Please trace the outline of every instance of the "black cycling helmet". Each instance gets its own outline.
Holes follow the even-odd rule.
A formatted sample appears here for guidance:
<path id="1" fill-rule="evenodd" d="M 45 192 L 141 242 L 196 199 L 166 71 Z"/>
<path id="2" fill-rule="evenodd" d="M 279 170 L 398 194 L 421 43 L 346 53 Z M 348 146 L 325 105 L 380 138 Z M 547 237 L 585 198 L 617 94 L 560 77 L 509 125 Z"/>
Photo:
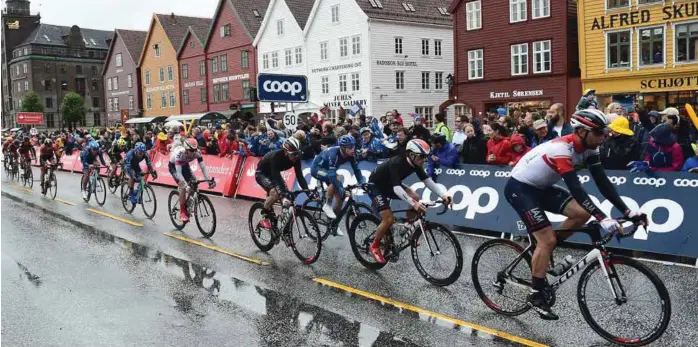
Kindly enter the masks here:
<path id="1" fill-rule="evenodd" d="M 435 132 L 437 133 L 432 134 L 430 141 L 431 143 L 435 143 L 443 145 L 447 142 L 447 138 L 445 134 L 439 132 Z"/>

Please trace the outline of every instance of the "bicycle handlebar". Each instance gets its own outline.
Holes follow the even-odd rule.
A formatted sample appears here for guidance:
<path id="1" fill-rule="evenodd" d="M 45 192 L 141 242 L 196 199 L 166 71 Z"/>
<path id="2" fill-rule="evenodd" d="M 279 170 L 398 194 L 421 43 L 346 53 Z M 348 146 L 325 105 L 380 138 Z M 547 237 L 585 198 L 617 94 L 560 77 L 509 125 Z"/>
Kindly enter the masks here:
<path id="1" fill-rule="evenodd" d="M 621 231 L 613 233 L 609 233 L 602 238 L 601 244 L 605 244 L 611 241 L 612 237 L 616 237 L 616 240 L 620 242 L 621 239 L 633 236 L 636 231 L 642 226 L 646 232 L 648 223 L 645 215 L 632 218 L 626 217 L 615 218 L 621 225 Z M 626 229 L 623 228 L 621 224 L 629 222 L 633 224 L 630 228 Z M 601 227 L 599 221 L 591 222 L 599 227 Z"/>
<path id="2" fill-rule="evenodd" d="M 442 202 L 444 201 L 420 201 L 424 206 L 428 207 L 432 207 L 440 205 L 442 205 L 442 209 L 438 212 L 437 211 L 437 215 L 441 215 L 445 214 L 449 207 L 449 205 L 446 205 Z"/>

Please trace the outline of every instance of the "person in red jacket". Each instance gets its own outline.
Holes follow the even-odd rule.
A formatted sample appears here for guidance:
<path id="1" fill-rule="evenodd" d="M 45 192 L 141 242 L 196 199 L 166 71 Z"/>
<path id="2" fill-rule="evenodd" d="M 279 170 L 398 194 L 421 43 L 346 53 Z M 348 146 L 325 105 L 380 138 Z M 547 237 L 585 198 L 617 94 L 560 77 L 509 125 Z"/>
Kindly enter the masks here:
<path id="1" fill-rule="evenodd" d="M 522 157 L 532 149 L 527 146 L 522 136 L 516 133 L 511 136 L 510 140 L 512 151 L 512 160 L 509 164 L 509 166 L 515 166 Z"/>
<path id="2" fill-rule="evenodd" d="M 221 148 L 220 157 L 225 156 L 229 158 L 234 154 L 239 154 L 245 156 L 254 156 L 252 152 L 250 152 L 244 142 L 238 141 L 236 134 L 233 130 L 227 133 L 226 137 L 225 152 Z"/>
<path id="3" fill-rule="evenodd" d="M 169 155 L 169 147 L 174 141 L 166 135 L 166 134 L 162 132 L 158 134 L 157 139 L 153 148 L 150 152 L 151 154 L 151 160 L 153 160 L 155 156 L 158 152 L 164 155 Z"/>
<path id="4" fill-rule="evenodd" d="M 509 165 L 512 160 L 511 146 L 511 142 L 506 138 L 507 134 L 506 128 L 497 123 L 491 123 L 492 132 L 491 137 L 487 143 L 487 164 L 494 165 Z"/>
<path id="5" fill-rule="evenodd" d="M 646 150 L 645 159 L 651 171 L 680 171 L 683 165 L 684 157 L 681 147 L 677 142 L 675 137 L 672 133 L 670 125 L 666 123 L 662 123 L 653 129 L 650 133 L 650 139 Z"/>

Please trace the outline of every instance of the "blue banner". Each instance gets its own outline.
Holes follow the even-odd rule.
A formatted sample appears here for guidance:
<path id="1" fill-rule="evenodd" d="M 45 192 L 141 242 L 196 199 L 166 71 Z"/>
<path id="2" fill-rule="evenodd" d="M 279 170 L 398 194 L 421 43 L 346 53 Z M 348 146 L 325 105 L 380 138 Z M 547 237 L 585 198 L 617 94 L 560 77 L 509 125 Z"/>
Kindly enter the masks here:
<path id="1" fill-rule="evenodd" d="M 631 238 L 623 239 L 621 244 L 615 240 L 609 245 L 613 247 L 698 258 L 698 238 L 692 235 L 693 230 L 698 224 L 698 205 L 693 205 L 693 194 L 698 193 L 698 175 L 675 172 L 655 172 L 652 177 L 642 174 L 632 174 L 627 171 L 608 171 L 608 176 L 630 209 L 648 214 L 650 225 L 646 233 L 642 228 Z M 454 199 L 452 209 L 440 216 L 436 214 L 438 207 L 428 215 L 431 220 L 445 224 L 522 235 L 526 235 L 525 227 L 516 213 L 504 198 L 504 187 L 510 176 L 510 168 L 480 165 L 460 165 L 452 169 L 436 169 L 436 183 L 444 186 Z M 601 196 L 588 171 L 578 171 L 579 179 L 595 203 L 609 216 L 620 216 L 621 212 L 616 210 L 611 203 Z M 412 175 L 404 181 L 424 200 L 437 200 L 436 196 Z M 344 179 L 344 184 L 354 184 L 356 180 L 349 165 L 345 165 L 337 171 Z M 359 166 L 366 181 L 375 168 L 377 163 L 363 161 Z M 303 174 L 312 188 L 317 182 L 309 176 L 311 161 L 303 162 Z M 571 238 L 572 242 L 589 243 L 588 235 L 579 234 Z M 564 216 L 546 213 L 552 223 L 564 221 Z M 361 192 L 357 196 L 358 200 L 370 203 L 368 197 Z"/>
<path id="2" fill-rule="evenodd" d="M 307 80 L 306 76 L 297 75 L 267 74 L 261 73 L 258 76 L 258 98 L 260 101 L 275 102 L 291 102 L 304 103 L 308 101 L 308 93 Z"/>

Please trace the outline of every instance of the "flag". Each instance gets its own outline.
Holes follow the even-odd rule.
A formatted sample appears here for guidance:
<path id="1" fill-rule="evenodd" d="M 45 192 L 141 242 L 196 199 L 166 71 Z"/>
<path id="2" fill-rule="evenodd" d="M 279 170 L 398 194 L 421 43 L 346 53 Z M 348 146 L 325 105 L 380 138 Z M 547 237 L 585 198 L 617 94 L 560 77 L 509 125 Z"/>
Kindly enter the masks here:
<path id="1" fill-rule="evenodd" d="M 348 111 L 351 116 L 354 117 L 363 109 L 359 102 L 355 102 L 349 111 Z"/>
<path id="2" fill-rule="evenodd" d="M 324 114 L 322 115 L 327 115 L 327 112 L 328 114 L 331 110 L 330 107 L 326 104 L 320 109 L 320 113 Z"/>

